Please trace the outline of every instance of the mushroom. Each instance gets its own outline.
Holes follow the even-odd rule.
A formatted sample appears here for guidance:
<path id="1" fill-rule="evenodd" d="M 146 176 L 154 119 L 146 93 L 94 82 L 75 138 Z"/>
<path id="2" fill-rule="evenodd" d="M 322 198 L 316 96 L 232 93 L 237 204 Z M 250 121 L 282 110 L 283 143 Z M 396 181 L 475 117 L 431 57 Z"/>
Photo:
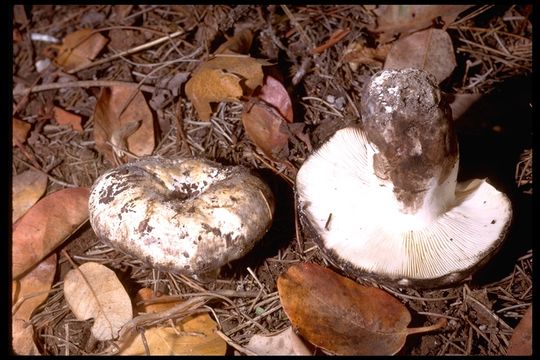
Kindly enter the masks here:
<path id="1" fill-rule="evenodd" d="M 338 131 L 304 162 L 297 175 L 296 184 L 301 221 L 307 236 L 312 237 L 331 261 L 350 276 L 365 277 L 400 286 L 437 287 L 461 281 L 487 261 L 500 246 L 510 225 L 512 215 L 511 204 L 508 198 L 483 179 L 478 179 L 457 183 L 459 160 L 457 139 L 454 131 L 449 107 L 443 102 L 435 78 L 424 71 L 415 69 L 382 70 L 374 75 L 364 88 L 361 104 L 363 128 L 349 127 Z"/>
<path id="2" fill-rule="evenodd" d="M 205 159 L 189 158 L 167 159 L 159 157 L 147 157 L 121 166 L 108 171 L 98 178 L 92 187 L 89 202 L 89 216 L 92 227 L 99 238 L 112 246 L 141 260 L 154 268 L 190 275 L 202 275 L 218 269 L 225 264 L 246 254 L 265 233 L 271 225 L 274 209 L 273 194 L 265 183 L 247 169 L 239 166 L 223 166 Z"/>

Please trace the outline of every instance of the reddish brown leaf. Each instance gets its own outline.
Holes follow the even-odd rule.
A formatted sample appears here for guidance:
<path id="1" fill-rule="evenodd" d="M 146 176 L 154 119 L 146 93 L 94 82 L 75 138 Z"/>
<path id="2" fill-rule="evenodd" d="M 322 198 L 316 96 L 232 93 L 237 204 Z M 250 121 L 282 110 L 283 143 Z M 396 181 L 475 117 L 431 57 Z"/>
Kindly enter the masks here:
<path id="1" fill-rule="evenodd" d="M 13 135 L 12 133 L 13 141 L 13 145 L 22 144 L 26 141 L 31 125 L 25 121 L 20 120 L 15 118 L 13 118 Z"/>
<path id="2" fill-rule="evenodd" d="M 289 132 L 286 121 L 278 112 L 275 108 L 261 101 L 252 100 L 244 106 L 242 114 L 242 121 L 246 132 L 250 139 L 270 158 L 278 161 L 282 161 L 286 159 L 288 155 L 288 146 Z"/>
<path id="3" fill-rule="evenodd" d="M 391 48 L 386 58 L 384 69 L 393 69 L 416 68 L 424 70 L 433 74 L 439 83 L 450 75 L 456 66 L 455 55 L 451 39 L 446 31 L 438 29 L 428 29 L 428 30 L 417 32 L 396 41 Z"/>
<path id="4" fill-rule="evenodd" d="M 13 295 L 13 310 L 12 315 L 14 319 L 29 320 L 33 312 L 48 296 L 48 292 L 51 288 L 56 271 L 57 260 L 57 256 L 53 253 L 18 280 L 14 280 L 18 285 L 12 287 L 17 290 Z"/>
<path id="5" fill-rule="evenodd" d="M 111 143 L 115 145 L 116 155 L 121 158 L 126 150 L 138 156 L 152 155 L 155 145 L 153 117 L 144 97 L 134 84 L 133 86 L 116 86 L 102 89 L 94 111 L 94 138 L 96 142 L 96 148 L 112 163 L 116 163 Z"/>
<path id="6" fill-rule="evenodd" d="M 46 191 L 48 176 L 41 172 L 33 170 L 28 170 L 13 177 L 12 184 L 12 221 L 13 223 L 28 211 L 39 199 Z"/>
<path id="7" fill-rule="evenodd" d="M 418 30 L 421 30 L 431 26 L 436 18 L 441 17 L 443 22 L 448 26 L 456 19 L 459 14 L 473 5 L 380 5 L 374 11 L 377 17 L 376 25 L 369 28 L 369 30 L 374 32 L 379 33 L 379 42 L 384 43 L 392 40 L 396 36 L 400 34 L 404 36 Z"/>
<path id="8" fill-rule="evenodd" d="M 53 108 L 54 116 L 59 125 L 67 125 L 77 132 L 82 133 L 83 131 L 81 124 L 81 116 L 68 112 L 61 108 L 56 106 Z"/>
<path id="9" fill-rule="evenodd" d="M 66 71 L 70 71 L 89 64 L 99 53 L 108 41 L 108 39 L 91 29 L 82 29 L 69 34 L 63 39 L 63 44 L 59 47 L 59 51 L 55 61 L 57 65 L 61 67 Z"/>
<path id="10" fill-rule="evenodd" d="M 277 109 L 280 114 L 290 123 L 294 122 L 293 121 L 293 113 L 292 102 L 288 93 L 283 84 L 271 76 L 267 76 L 265 84 L 262 87 L 260 93 L 258 97 L 263 100 L 270 105 Z"/>
<path id="11" fill-rule="evenodd" d="M 509 342 L 507 351 L 507 355 L 518 356 L 528 356 L 532 355 L 532 304 L 525 313 L 515 329 L 513 334 Z"/>
<path id="12" fill-rule="evenodd" d="M 278 278 L 277 286 L 283 308 L 292 323 L 306 340 L 330 353 L 342 355 L 391 355 L 397 353 L 404 344 L 407 335 L 436 329 L 442 326 L 444 322 L 422 328 L 407 328 L 411 318 L 407 308 L 393 297 L 380 289 L 363 286 L 324 267 L 309 263 L 303 263 L 292 266 Z"/>
<path id="13" fill-rule="evenodd" d="M 58 191 L 47 196 L 34 205 L 29 211 L 14 224 L 12 238 L 12 275 L 14 279 L 19 277 L 38 263 L 49 254 L 88 219 L 88 208 L 89 188 L 71 188 Z"/>

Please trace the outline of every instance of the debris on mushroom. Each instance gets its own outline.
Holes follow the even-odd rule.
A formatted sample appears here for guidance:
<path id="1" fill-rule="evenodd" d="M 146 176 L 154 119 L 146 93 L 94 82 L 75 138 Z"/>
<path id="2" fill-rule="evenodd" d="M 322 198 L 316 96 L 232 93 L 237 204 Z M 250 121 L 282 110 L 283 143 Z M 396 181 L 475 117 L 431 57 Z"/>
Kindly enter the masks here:
<path id="1" fill-rule="evenodd" d="M 298 173 L 296 184 L 302 223 L 307 235 L 312 237 L 332 262 L 351 276 L 368 277 L 398 286 L 437 287 L 461 281 L 489 260 L 502 243 L 509 227 L 512 215 L 511 202 L 483 178 L 457 183 L 459 162 L 458 145 L 448 106 L 442 101 L 436 81 L 430 74 L 418 69 L 380 70 L 365 86 L 361 102 L 362 128 L 349 127 L 338 131 L 304 162 Z"/>
<path id="2" fill-rule="evenodd" d="M 98 178 L 92 188 L 89 200 L 90 223 L 100 239 L 158 269 L 192 275 L 201 275 L 215 270 L 229 262 L 245 255 L 266 232 L 271 225 L 274 211 L 274 199 L 271 191 L 265 183 L 247 169 L 239 166 L 223 166 L 205 159 L 189 158 L 167 159 L 159 157 L 147 157 L 110 170 Z"/>

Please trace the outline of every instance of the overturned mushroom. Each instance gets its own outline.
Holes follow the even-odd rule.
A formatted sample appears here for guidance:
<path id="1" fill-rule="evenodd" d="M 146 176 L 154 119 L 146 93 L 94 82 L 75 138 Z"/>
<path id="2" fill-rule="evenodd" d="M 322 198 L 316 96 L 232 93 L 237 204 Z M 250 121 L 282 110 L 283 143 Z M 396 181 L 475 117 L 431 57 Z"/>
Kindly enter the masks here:
<path id="1" fill-rule="evenodd" d="M 148 157 L 118 167 L 107 172 L 97 179 L 92 189 L 89 201 L 90 221 L 95 232 L 100 239 L 156 268 L 186 274 L 202 274 L 217 269 L 225 264 L 246 254 L 265 233 L 271 225 L 274 209 L 274 200 L 270 190 L 266 184 L 243 167 L 225 166 L 206 160 L 193 158 L 167 159 L 156 157 Z"/>
<path id="2" fill-rule="evenodd" d="M 339 131 L 305 161 L 298 173 L 296 183 L 302 222 L 308 235 L 312 235 L 325 254 L 338 266 L 352 276 L 366 276 L 401 286 L 436 287 L 460 281 L 486 262 L 500 246 L 511 221 L 512 211 L 509 199 L 484 180 L 477 179 L 457 184 L 459 158 L 457 140 L 453 130 L 450 110 L 443 104 L 434 78 L 420 69 L 383 70 L 374 75 L 364 90 L 361 104 L 363 128 L 346 128 Z"/>

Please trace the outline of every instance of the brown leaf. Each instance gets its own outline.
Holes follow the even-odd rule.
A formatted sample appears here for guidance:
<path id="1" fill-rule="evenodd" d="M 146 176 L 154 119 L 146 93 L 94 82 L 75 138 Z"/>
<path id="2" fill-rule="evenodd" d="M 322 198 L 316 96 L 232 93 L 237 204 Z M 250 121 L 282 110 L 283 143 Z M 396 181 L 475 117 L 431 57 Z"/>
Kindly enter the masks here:
<path id="1" fill-rule="evenodd" d="M 234 74 L 228 73 L 220 69 L 203 68 L 199 71 L 187 83 L 185 89 L 187 96 L 193 104 L 201 120 L 208 121 L 212 113 L 210 103 L 215 102 L 237 100 L 242 96 L 243 92 L 240 84 L 241 78 Z"/>
<path id="2" fill-rule="evenodd" d="M 18 280 L 14 280 L 18 285 L 13 287 L 16 291 L 13 295 L 13 310 L 12 315 L 14 319 L 29 320 L 33 312 L 48 296 L 48 292 L 51 288 L 56 271 L 57 260 L 57 256 L 53 253 L 30 271 Z"/>
<path id="3" fill-rule="evenodd" d="M 265 84 L 262 87 L 258 96 L 261 99 L 278 110 L 278 112 L 282 115 L 284 119 L 291 123 L 293 122 L 293 113 L 292 102 L 288 93 L 283 84 L 271 76 L 267 76 Z"/>
<path id="4" fill-rule="evenodd" d="M 61 108 L 56 106 L 53 108 L 54 116 L 55 120 L 61 125 L 68 125 L 74 130 L 80 133 L 84 133 L 81 124 L 81 116 L 68 112 Z"/>
<path id="5" fill-rule="evenodd" d="M 64 281 L 64 296 L 70 308 L 79 321 L 94 318 L 94 324 L 91 329 L 92 333 L 97 340 L 109 340 L 117 337 L 119 331 L 122 326 L 132 319 L 132 305 L 129 296 L 114 272 L 105 266 L 94 262 L 87 262 L 77 269 L 71 270 L 66 274 Z"/>
<path id="6" fill-rule="evenodd" d="M 13 225 L 12 244 L 12 278 L 17 278 L 42 260 L 84 223 L 88 217 L 88 208 L 89 188 L 71 188 L 58 191 L 47 196 L 39 201 L 23 216 Z"/>
<path id="7" fill-rule="evenodd" d="M 446 31 L 438 29 L 429 29 L 424 31 L 420 31 L 400 39 L 393 44 L 386 58 L 384 69 L 393 69 L 416 68 L 424 70 L 433 74 L 439 83 L 450 75 L 456 66 L 455 55 L 451 39 Z"/>
<path id="8" fill-rule="evenodd" d="M 147 304 L 146 302 L 150 301 L 151 302 L 160 300 L 160 297 L 155 295 L 154 291 L 149 288 L 141 288 L 137 293 L 135 300 L 136 304 L 136 308 L 139 313 L 143 312 L 146 313 L 155 313 L 170 309 L 182 301 L 176 300 L 168 301 L 152 303 Z M 139 305 L 140 301 L 144 304 Z"/>
<path id="9" fill-rule="evenodd" d="M 253 35 L 250 29 L 243 27 L 245 28 L 235 29 L 235 33 L 233 37 L 228 38 L 227 41 L 220 45 L 213 54 L 221 54 L 225 53 L 232 54 L 248 54 L 252 44 L 253 39 Z"/>
<path id="10" fill-rule="evenodd" d="M 108 39 L 91 29 L 82 29 L 69 34 L 63 39 L 63 44 L 59 47 L 59 51 L 55 61 L 57 65 L 61 67 L 66 71 L 70 71 L 91 63 L 91 62 L 99 53 L 108 41 Z"/>
<path id="11" fill-rule="evenodd" d="M 269 158 L 279 161 L 283 161 L 287 158 L 289 149 L 288 148 L 289 131 L 285 120 L 278 112 L 275 108 L 261 101 L 252 99 L 244 107 L 242 114 L 242 121 L 247 134 L 254 144 L 260 148 Z"/>
<path id="12" fill-rule="evenodd" d="M 525 313 L 520 321 L 516 327 L 512 336 L 510 339 L 507 351 L 507 355 L 516 356 L 532 356 L 532 304 Z"/>
<path id="13" fill-rule="evenodd" d="M 392 355 L 398 352 L 404 344 L 407 335 L 432 330 L 440 327 L 445 323 L 438 323 L 432 326 L 421 328 L 407 328 L 411 318 L 407 308 L 388 293 L 376 288 L 362 286 L 353 281 L 319 265 L 308 263 L 303 263 L 292 266 L 278 278 L 277 286 L 283 308 L 294 327 L 298 329 L 302 336 L 313 344 L 331 353 L 341 355 Z"/>
<path id="14" fill-rule="evenodd" d="M 148 346 L 150 355 L 225 355 L 227 346 L 225 342 L 216 334 L 217 324 L 212 320 L 208 314 L 197 314 L 199 315 L 190 316 L 174 327 L 166 327 L 166 323 L 161 327 L 152 327 L 145 330 L 144 335 L 146 342 Z M 138 334 L 117 345 L 122 349 L 119 354 L 122 355 L 145 355 L 146 351 L 141 336 Z"/>
<path id="15" fill-rule="evenodd" d="M 13 131 L 12 137 L 14 146 L 18 144 L 22 144 L 26 141 L 28 134 L 28 133 L 31 128 L 31 124 L 30 124 L 25 121 L 20 120 L 15 118 L 13 118 L 13 127 L 12 131 Z"/>
<path id="16" fill-rule="evenodd" d="M 433 21 L 440 16 L 446 25 L 450 25 L 457 17 L 462 12 L 474 5 L 381 5 L 373 11 L 377 17 L 377 22 L 375 26 L 371 26 L 368 30 L 379 33 L 379 42 L 384 43 L 391 41 L 396 36 L 400 34 L 404 36 L 418 30 L 424 29 L 433 25 Z"/>
<path id="17" fill-rule="evenodd" d="M 28 170 L 13 177 L 12 182 L 12 224 L 23 215 L 38 201 L 45 192 L 47 185 L 47 175 L 41 172 L 33 170 Z"/>
<path id="18" fill-rule="evenodd" d="M 187 97 L 193 104 L 201 120 L 208 121 L 212 112 L 210 103 L 224 101 L 233 101 L 238 99 L 243 95 L 249 95 L 259 86 L 263 84 L 263 76 L 262 65 L 270 65 L 264 61 L 243 55 L 224 55 L 222 56 L 217 56 L 201 64 L 193 73 L 191 78 L 186 84 L 185 89 Z"/>
<path id="19" fill-rule="evenodd" d="M 98 98 L 94 112 L 94 138 L 96 142 L 96 147 L 112 164 L 116 163 L 113 148 L 108 144 L 113 142 L 113 138 L 121 143 L 115 143 L 118 157 L 124 156 L 123 150 L 128 150 L 132 153 L 138 156 L 151 155 L 155 147 L 155 137 L 154 132 L 153 117 L 151 112 L 142 93 L 134 86 L 116 86 L 103 88 Z M 130 134 L 124 133 L 120 135 L 128 135 L 122 138 L 119 134 L 126 129 L 131 129 L 136 123 L 139 127 Z"/>
<path id="20" fill-rule="evenodd" d="M 371 66 L 377 66 L 382 67 L 382 64 L 385 60 L 389 50 L 390 46 L 386 44 L 379 45 L 377 48 L 370 48 L 366 46 L 359 42 L 352 42 L 345 50 L 342 60 L 343 62 L 347 62 L 353 71 L 356 71 L 359 65 L 363 64 Z"/>
<path id="21" fill-rule="evenodd" d="M 275 336 L 269 336 L 253 335 L 246 347 L 246 348 L 258 355 L 312 355 L 312 353 L 303 341 L 294 331 L 291 326 L 284 331 Z"/>
<path id="22" fill-rule="evenodd" d="M 36 346 L 33 339 L 34 335 L 33 325 L 29 322 L 21 319 L 16 319 L 12 318 L 12 347 L 14 352 L 19 355 L 40 355 L 39 351 Z"/>

